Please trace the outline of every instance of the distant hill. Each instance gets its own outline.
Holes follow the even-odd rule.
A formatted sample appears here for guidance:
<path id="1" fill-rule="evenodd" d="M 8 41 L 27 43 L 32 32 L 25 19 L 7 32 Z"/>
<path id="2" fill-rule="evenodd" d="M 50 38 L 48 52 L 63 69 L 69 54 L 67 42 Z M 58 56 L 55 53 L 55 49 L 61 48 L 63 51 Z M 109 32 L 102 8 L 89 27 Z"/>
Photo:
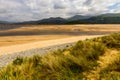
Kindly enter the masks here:
<path id="1" fill-rule="evenodd" d="M 99 16 L 108 17 L 120 17 L 120 13 L 114 13 L 116 14 L 112 13 L 106 13 L 108 14 L 103 14 Z"/>
<path id="2" fill-rule="evenodd" d="M 63 18 L 57 17 L 55 18 L 51 17 L 51 18 L 39 20 L 37 21 L 31 21 L 19 23 L 17 24 L 63 24 L 67 23 L 67 20 Z"/>
<path id="3" fill-rule="evenodd" d="M 49 18 L 36 21 L 21 22 L 23 23 L 20 24 L 65 24 L 71 21 L 73 21 L 83 19 L 87 19 L 91 17 L 89 16 L 84 16 L 80 15 L 77 15 L 73 16 L 69 18 L 65 19 L 60 17 L 53 17 Z"/>
<path id="4" fill-rule="evenodd" d="M 10 24 L 12 22 L 4 21 L 0 21 L 0 24 Z"/>
<path id="5" fill-rule="evenodd" d="M 13 23 L 16 24 L 120 24 L 120 13 L 106 13 L 108 14 L 103 14 L 95 16 L 90 16 L 76 15 L 66 19 L 65 18 L 57 17 L 53 17 L 40 20 L 34 21 L 29 21 L 23 22 Z M 8 22 L 2 21 L 0 23 L 4 23 L 8 24 Z"/>
<path id="6" fill-rule="evenodd" d="M 73 16 L 67 19 L 71 21 L 76 20 L 83 19 L 87 19 L 91 17 L 92 16 L 84 16 L 80 15 L 77 15 Z"/>
<path id="7" fill-rule="evenodd" d="M 75 20 L 67 22 L 67 24 L 120 24 L 120 14 L 101 14 L 103 15 L 94 16 L 87 19 L 83 19 Z"/>

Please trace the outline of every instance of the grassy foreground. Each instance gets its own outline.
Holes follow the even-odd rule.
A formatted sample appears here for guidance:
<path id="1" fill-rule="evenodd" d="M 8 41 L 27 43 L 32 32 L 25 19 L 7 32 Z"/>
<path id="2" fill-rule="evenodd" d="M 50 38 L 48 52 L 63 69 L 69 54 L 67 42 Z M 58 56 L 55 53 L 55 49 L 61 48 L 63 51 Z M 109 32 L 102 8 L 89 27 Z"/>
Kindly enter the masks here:
<path id="1" fill-rule="evenodd" d="M 116 33 L 109 36 L 99 37 L 101 38 L 96 38 L 89 40 L 81 41 L 77 42 L 77 44 L 69 48 L 67 48 L 63 50 L 59 50 L 43 55 L 45 56 L 40 56 L 36 55 L 30 58 L 22 58 L 18 57 L 17 59 L 13 61 L 13 63 L 4 68 L 0 70 L 0 80 L 92 80 L 102 80 L 100 79 L 109 80 L 120 80 L 120 50 L 119 52 L 120 46 L 120 33 Z M 108 62 L 104 60 L 109 60 Z M 112 55 L 112 57 L 109 56 Z"/>

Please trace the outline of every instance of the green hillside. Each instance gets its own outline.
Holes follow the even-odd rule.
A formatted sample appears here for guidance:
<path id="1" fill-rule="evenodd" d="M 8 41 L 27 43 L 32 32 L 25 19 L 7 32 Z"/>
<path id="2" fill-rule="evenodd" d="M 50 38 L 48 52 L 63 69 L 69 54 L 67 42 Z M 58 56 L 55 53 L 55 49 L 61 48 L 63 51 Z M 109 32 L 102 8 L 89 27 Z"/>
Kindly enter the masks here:
<path id="1" fill-rule="evenodd" d="M 120 80 L 120 49 L 120 33 L 116 33 L 109 36 L 106 36 L 92 39 L 83 41 L 79 41 L 73 46 L 69 48 L 67 48 L 63 50 L 59 50 L 52 52 L 48 52 L 50 53 L 43 55 L 45 56 L 40 56 L 36 55 L 30 58 L 21 58 L 19 57 L 15 60 L 11 64 L 4 68 L 0 70 L 0 80 Z"/>

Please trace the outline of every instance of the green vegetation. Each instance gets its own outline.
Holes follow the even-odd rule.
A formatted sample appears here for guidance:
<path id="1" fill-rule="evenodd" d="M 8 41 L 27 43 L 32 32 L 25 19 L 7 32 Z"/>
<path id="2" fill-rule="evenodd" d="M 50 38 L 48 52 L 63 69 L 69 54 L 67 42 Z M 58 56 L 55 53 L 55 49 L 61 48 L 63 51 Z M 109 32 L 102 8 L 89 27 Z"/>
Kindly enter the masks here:
<path id="1" fill-rule="evenodd" d="M 118 53 L 118 54 L 115 58 L 115 59 L 111 61 L 112 62 L 108 64 L 107 67 L 102 70 L 101 70 L 100 74 L 101 78 L 103 78 L 107 80 L 120 80 L 120 53 Z"/>
<path id="2" fill-rule="evenodd" d="M 119 49 L 120 47 L 120 33 L 116 33 L 114 34 L 110 35 L 112 36 L 106 36 L 99 38 L 92 39 L 94 40 L 92 41 L 99 42 L 106 45 L 108 48 L 112 48 Z"/>
<path id="3" fill-rule="evenodd" d="M 9 65 L 5 68 L 1 69 L 0 74 L 0 80 L 83 80 L 83 79 L 87 80 L 91 79 L 100 80 L 102 79 L 107 80 L 119 80 L 120 78 L 120 50 L 119 52 L 120 44 L 120 33 L 115 33 L 117 34 L 112 34 L 112 35 L 99 38 L 95 38 L 90 40 L 80 41 L 73 46 L 63 50 L 59 50 L 46 54 L 43 56 L 36 55 L 30 58 L 22 58 L 18 57 L 17 59 L 13 61 L 13 63 Z M 100 57 L 103 57 L 103 59 L 106 55 L 107 54 L 110 55 L 110 53 L 108 54 L 108 52 L 114 51 L 113 50 L 117 51 L 117 54 L 115 54 L 114 59 L 110 59 L 110 63 L 106 63 L 105 66 L 99 67 L 102 65 L 97 61 L 100 61 Z M 97 72 L 97 67 L 100 70 L 98 71 Z M 97 73 L 92 73 L 92 71 L 96 72 Z M 91 75 L 93 74 L 94 76 Z M 98 73 L 98 77 L 97 75 Z M 109 57 L 108 58 L 109 60 Z"/>

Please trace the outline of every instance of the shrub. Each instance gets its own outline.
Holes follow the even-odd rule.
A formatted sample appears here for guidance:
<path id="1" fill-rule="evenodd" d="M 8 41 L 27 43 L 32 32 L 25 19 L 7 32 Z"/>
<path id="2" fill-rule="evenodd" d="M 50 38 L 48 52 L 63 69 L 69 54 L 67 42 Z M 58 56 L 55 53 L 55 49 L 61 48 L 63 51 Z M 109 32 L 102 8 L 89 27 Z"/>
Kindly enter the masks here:
<path id="1" fill-rule="evenodd" d="M 113 34 L 109 36 L 105 36 L 100 38 L 97 38 L 93 39 L 93 41 L 98 42 L 100 42 L 104 44 L 109 48 L 120 48 L 120 33 L 116 33 L 118 34 Z"/>
<path id="2" fill-rule="evenodd" d="M 94 61 L 92 60 L 96 60 L 100 57 L 99 56 L 104 54 L 106 49 L 105 45 L 102 44 L 98 42 L 88 41 L 80 41 L 72 48 L 71 53 L 72 54 L 75 56 L 77 56 L 81 55 L 82 57 L 86 57 L 86 59 L 90 60 Z"/>
<path id="3" fill-rule="evenodd" d="M 19 57 L 18 57 L 13 61 L 13 65 L 21 65 L 23 62 L 23 58 Z"/>

